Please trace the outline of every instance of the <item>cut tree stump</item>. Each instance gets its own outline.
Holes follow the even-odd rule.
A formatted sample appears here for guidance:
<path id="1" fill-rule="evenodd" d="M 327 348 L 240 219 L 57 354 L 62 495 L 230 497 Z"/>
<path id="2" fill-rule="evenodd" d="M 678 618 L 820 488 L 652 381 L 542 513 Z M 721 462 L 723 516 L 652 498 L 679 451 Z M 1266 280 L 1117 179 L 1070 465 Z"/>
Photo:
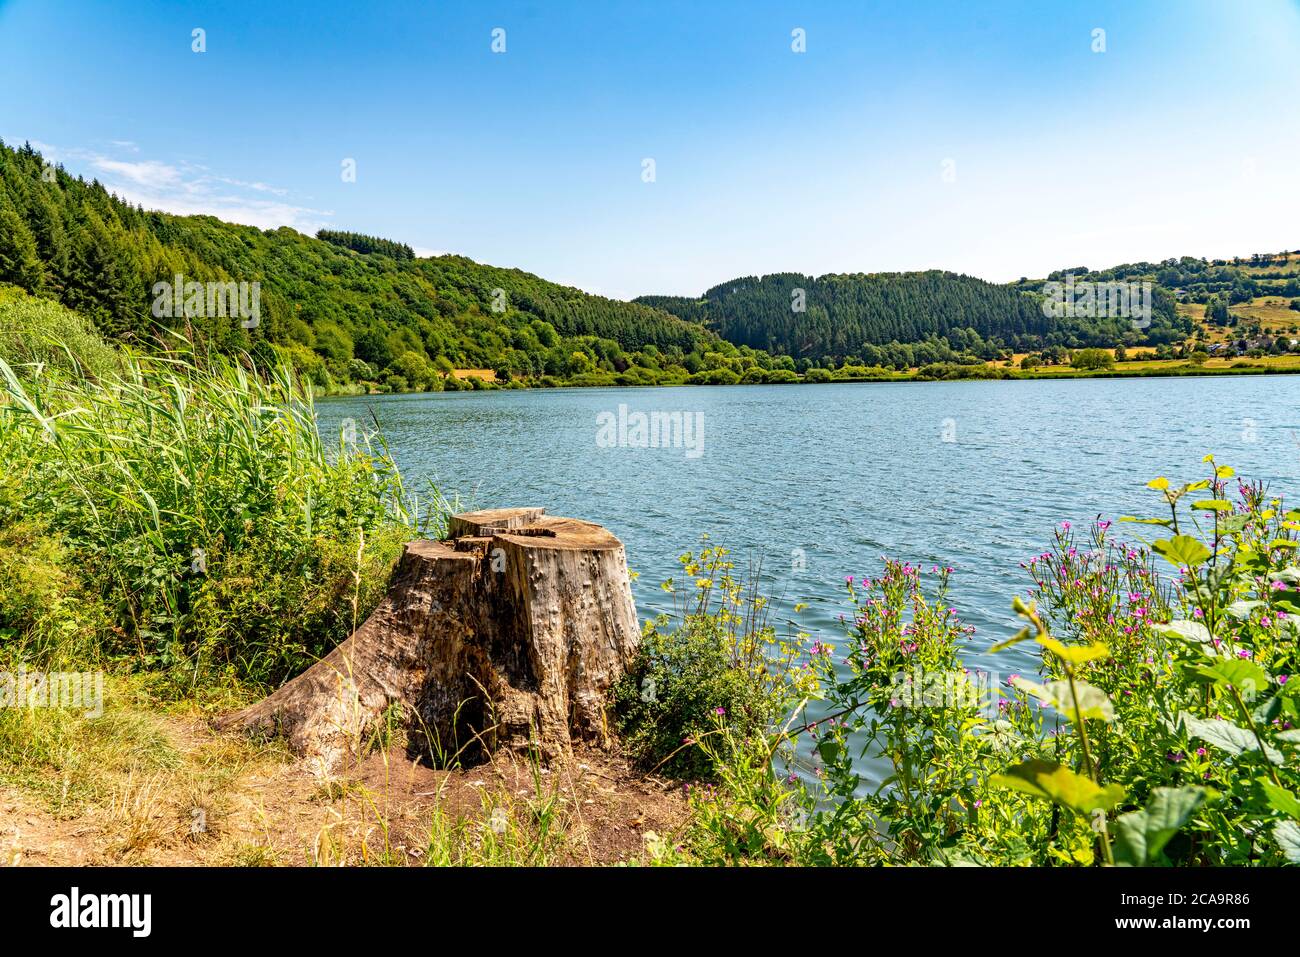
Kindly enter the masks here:
<path id="1" fill-rule="evenodd" d="M 327 656 L 257 704 L 220 720 L 217 727 L 262 735 L 283 734 L 292 750 L 311 759 L 320 773 L 331 773 L 361 753 L 375 721 L 396 704 L 406 720 L 411 757 L 421 754 L 437 766 L 481 761 L 498 748 L 538 752 L 544 761 L 569 752 L 574 741 L 607 743 L 605 694 L 630 663 L 640 639 L 623 544 L 602 526 L 574 519 L 545 516 L 542 508 L 509 508 L 454 515 L 446 541 L 413 541 L 406 546 L 386 596 L 362 626 Z"/>

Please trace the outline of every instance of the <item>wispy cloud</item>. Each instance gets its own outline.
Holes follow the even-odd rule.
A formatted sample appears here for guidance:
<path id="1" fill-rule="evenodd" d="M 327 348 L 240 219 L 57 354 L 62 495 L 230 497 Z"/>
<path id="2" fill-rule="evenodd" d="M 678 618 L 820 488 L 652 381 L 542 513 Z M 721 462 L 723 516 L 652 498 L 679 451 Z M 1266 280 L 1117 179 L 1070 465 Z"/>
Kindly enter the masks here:
<path id="1" fill-rule="evenodd" d="M 165 188 L 172 188 L 183 184 L 182 172 L 176 167 L 157 161 L 145 161 L 135 162 L 115 160 L 105 157 L 97 156 L 91 160 L 93 166 L 101 172 L 115 175 L 138 186 Z"/>
<path id="2" fill-rule="evenodd" d="M 50 160 L 64 164 L 72 171 L 97 177 L 105 187 L 125 201 L 148 208 L 183 215 L 206 214 L 230 221 L 267 229 L 287 226 L 309 234 L 328 224 L 334 212 L 289 202 L 290 190 L 260 181 L 248 181 L 220 174 L 203 165 L 186 162 L 169 162 L 153 159 L 127 159 L 80 147 L 64 148 L 34 141 L 32 145 Z M 139 148 L 132 141 L 110 141 L 120 150 L 138 154 Z"/>

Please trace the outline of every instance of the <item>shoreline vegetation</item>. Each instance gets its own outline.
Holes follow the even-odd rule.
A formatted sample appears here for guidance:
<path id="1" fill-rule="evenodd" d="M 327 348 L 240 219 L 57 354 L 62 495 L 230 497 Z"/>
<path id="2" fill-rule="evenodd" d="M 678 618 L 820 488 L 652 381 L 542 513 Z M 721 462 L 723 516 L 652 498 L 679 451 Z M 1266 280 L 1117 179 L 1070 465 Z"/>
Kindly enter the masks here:
<path id="1" fill-rule="evenodd" d="M 902 373 L 884 370 L 819 377 L 763 381 L 759 380 L 705 383 L 688 379 L 650 383 L 619 383 L 614 376 L 607 379 L 594 378 L 546 385 L 515 382 L 506 383 L 488 382 L 472 387 L 467 391 L 484 391 L 522 389 L 632 388 L 719 385 L 790 385 L 844 383 L 893 383 L 900 382 L 1068 380 L 1106 378 L 1119 379 L 1235 375 L 1287 375 L 1300 373 L 1300 362 L 1238 361 L 1222 364 L 1196 363 L 1168 360 L 1160 363 L 1148 362 L 1134 368 L 1086 369 L 1061 368 L 1026 371 L 990 366 L 951 365 L 938 368 L 918 369 Z M 319 399 L 393 394 L 410 395 L 425 395 L 448 390 L 412 391 L 397 393 L 364 390 L 358 386 L 352 388 L 315 393 Z"/>
<path id="2" fill-rule="evenodd" d="M 1033 647 L 1037 673 L 993 686 L 960 659 L 971 632 L 946 600 L 950 569 L 895 560 L 846 580 L 844 638 L 831 646 L 799 629 L 800 604 L 777 610 L 714 544 L 682 556 L 675 613 L 644 624 L 640 655 L 607 703 L 617 747 L 544 766 L 534 756 L 469 765 L 457 753 L 410 756 L 409 716 L 392 708 L 354 743 L 361 760 L 334 777 L 318 778 L 279 743 L 214 732 L 213 723 L 297 676 L 355 631 L 384 594 L 405 541 L 443 536 L 453 507 L 436 488 L 409 488 L 379 433 L 320 435 L 313 406 L 316 393 L 578 386 L 1267 374 L 1296 372 L 1297 254 L 1220 263 L 1192 259 L 1071 273 L 1107 281 L 1154 280 L 1155 321 L 1140 333 L 1126 321 L 1047 317 L 1026 282 L 999 286 L 945 273 L 739 279 L 696 299 L 621 303 L 453 256 L 419 259 L 401 244 L 334 230 L 317 238 L 145 211 L 44 163 L 35 150 L 0 147 L 0 691 L 0 852 L 7 863 L 941 865 L 1300 865 L 1300 563 L 1300 510 L 1207 455 L 1201 477 L 1149 480 L 1154 515 L 1107 518 L 1084 530 L 1061 525 L 1006 591 L 1025 628 L 993 647 Z M 164 325 L 148 311 L 147 291 L 174 305 L 181 297 L 173 278 L 235 290 L 260 316 L 207 315 L 200 292 Z M 867 788 L 862 758 L 889 766 L 888 786 Z M 807 292 L 807 315 L 787 304 Z"/>
<path id="3" fill-rule="evenodd" d="M 451 507 L 433 490 L 408 489 L 378 435 L 360 441 L 318 435 L 309 391 L 287 366 L 263 371 L 250 356 L 211 356 L 174 337 L 143 356 L 106 344 L 72 313 L 53 307 L 38 315 L 52 325 L 0 340 L 0 663 L 13 706 L 0 709 L 0 811 L 6 863 L 160 863 L 418 865 L 1268 865 L 1300 863 L 1300 660 L 1300 516 L 1276 494 L 1207 456 L 1202 478 L 1149 480 L 1153 515 L 1107 518 L 1086 529 L 1060 525 L 1007 592 L 1025 627 L 991 649 L 1029 643 L 1038 671 L 996 684 L 962 666 L 961 649 L 973 636 L 946 599 L 951 569 L 886 558 L 878 571 L 846 578 L 844 638 L 831 646 L 799 628 L 800 605 L 778 608 L 711 542 L 681 557 L 681 582 L 664 582 L 676 612 L 644 623 L 640 653 L 607 703 L 615 747 L 543 765 L 534 756 L 463 765 L 458 754 L 410 757 L 407 716 L 392 708 L 355 743 L 361 759 L 334 776 L 316 776 L 279 743 L 212 731 L 212 719 L 251 703 L 307 667 L 354 630 L 383 595 L 404 540 L 442 536 Z M 50 706 L 51 675 L 100 673 L 103 698 Z M 888 787 L 864 788 L 862 756 L 890 765 Z"/>
<path id="4" fill-rule="evenodd" d="M 75 311 L 103 338 L 144 350 L 177 333 L 204 353 L 250 354 L 261 368 L 288 366 L 319 395 L 420 392 L 500 387 L 615 386 L 1143 375 L 1288 373 L 1300 363 L 1300 250 L 1213 261 L 1188 257 L 1093 270 L 1082 266 L 1000 284 L 941 270 L 813 276 L 790 273 L 735 278 L 693 297 L 648 295 L 629 301 L 607 299 L 515 269 L 498 268 L 455 255 L 420 257 L 400 241 L 326 228 L 312 238 L 288 228 L 264 230 L 201 216 L 181 216 L 146 210 L 54 165 L 28 144 L 16 148 L 0 143 L 0 310 L 38 309 L 24 297 Z"/>

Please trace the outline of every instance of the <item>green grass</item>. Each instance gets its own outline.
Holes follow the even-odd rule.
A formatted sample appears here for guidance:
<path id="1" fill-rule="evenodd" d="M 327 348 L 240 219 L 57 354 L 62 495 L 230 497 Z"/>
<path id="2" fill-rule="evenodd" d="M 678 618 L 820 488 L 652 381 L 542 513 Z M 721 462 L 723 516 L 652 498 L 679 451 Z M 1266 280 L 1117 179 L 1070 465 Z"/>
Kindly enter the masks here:
<path id="1" fill-rule="evenodd" d="M 341 640 L 377 600 L 404 539 L 441 532 L 445 509 L 436 492 L 423 503 L 407 489 L 385 448 L 319 435 L 310 395 L 287 368 L 258 370 L 247 357 L 203 356 L 183 339 L 171 338 L 153 356 L 117 353 L 117 371 L 95 375 L 67 349 L 65 364 L 14 364 L 0 355 L 0 580 L 18 584 L 0 596 L 0 631 L 5 647 L 44 659 L 91 661 L 129 659 L 130 668 L 168 672 L 187 695 L 199 684 L 233 679 L 265 685 L 285 680 Z"/>

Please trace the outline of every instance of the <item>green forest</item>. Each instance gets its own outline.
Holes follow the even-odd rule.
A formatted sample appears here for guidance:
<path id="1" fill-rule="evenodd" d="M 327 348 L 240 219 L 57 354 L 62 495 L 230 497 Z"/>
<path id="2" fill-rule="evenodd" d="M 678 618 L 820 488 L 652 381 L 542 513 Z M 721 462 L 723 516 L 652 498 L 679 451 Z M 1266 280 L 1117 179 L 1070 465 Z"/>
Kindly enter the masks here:
<path id="1" fill-rule="evenodd" d="M 1050 317 L 1044 313 L 1041 283 L 1000 285 L 955 273 L 933 270 L 925 272 L 812 276 L 790 273 L 736 279 L 708 290 L 700 300 L 648 295 L 637 300 L 702 324 L 732 342 L 803 359 L 809 365 L 834 366 L 846 360 L 869 366 L 905 367 L 952 361 L 962 355 L 995 360 L 1008 354 L 1052 347 L 1077 348 L 1180 341 L 1191 333 L 1191 324 L 1177 316 L 1173 297 L 1163 288 L 1153 290 L 1152 324 L 1139 335 L 1126 318 Z"/>
<path id="2" fill-rule="evenodd" d="M 29 146 L 0 145 L 0 281 L 62 304 L 87 318 L 102 336 L 148 349 L 168 327 L 220 352 L 247 351 L 263 364 L 289 363 L 321 393 L 524 386 L 824 381 L 832 369 L 840 379 L 938 366 L 945 375 L 1019 352 L 1180 343 L 1193 333 L 1192 321 L 1177 311 L 1177 301 L 1205 303 L 1210 317 L 1261 294 L 1300 295 L 1300 283 L 1286 254 L 1225 262 L 1186 258 L 1096 271 L 1080 268 L 1051 274 L 1047 282 L 1072 273 L 1078 280 L 1153 282 L 1152 321 L 1143 329 L 1122 318 L 1052 317 L 1044 310 L 1043 279 L 997 284 L 945 271 L 812 276 L 789 273 L 736 279 L 710 289 L 700 298 L 646 295 L 630 303 L 596 296 L 521 271 L 484 265 L 458 255 L 418 258 L 405 242 L 329 228 L 311 238 L 285 226 L 271 231 L 223 222 L 211 216 L 176 216 L 124 203 L 97 181 L 74 176 Z M 212 286 L 257 285 L 257 319 L 247 322 L 213 301 Z M 160 287 L 207 285 L 207 298 L 176 295 L 176 309 L 158 310 Z M 457 369 L 491 370 L 494 376 L 456 378 Z"/>

